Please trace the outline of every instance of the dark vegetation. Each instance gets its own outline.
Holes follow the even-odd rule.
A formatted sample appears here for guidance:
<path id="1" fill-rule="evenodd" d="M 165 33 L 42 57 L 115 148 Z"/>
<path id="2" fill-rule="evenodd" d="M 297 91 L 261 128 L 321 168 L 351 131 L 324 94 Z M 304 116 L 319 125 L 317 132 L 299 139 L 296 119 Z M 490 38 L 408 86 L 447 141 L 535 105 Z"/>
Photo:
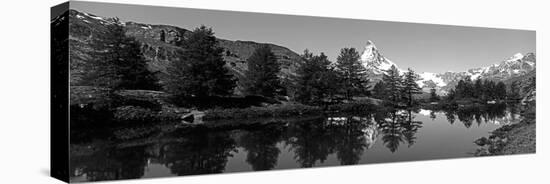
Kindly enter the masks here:
<path id="1" fill-rule="evenodd" d="M 521 106 L 520 112 L 522 119 L 518 124 L 506 125 L 499 128 L 492 132 L 490 136 L 481 138 L 475 141 L 475 142 L 479 147 L 474 154 L 478 156 L 504 155 L 509 154 L 536 153 L 536 100 L 529 98 L 534 98 L 534 96 L 528 96 L 523 101 L 524 105 Z M 532 94 L 535 92 L 536 82 L 536 77 L 530 77 L 521 91 L 527 94 Z"/>
<path id="2" fill-rule="evenodd" d="M 114 19 L 114 23 L 107 26 L 107 34 L 101 37 L 97 36 L 91 41 L 93 56 L 86 64 L 85 67 L 88 72 L 83 76 L 86 85 L 102 87 L 108 88 L 113 90 L 122 89 L 146 89 L 155 90 L 159 89 L 155 75 L 146 68 L 147 64 L 145 58 L 142 54 L 140 48 L 140 44 L 132 37 L 125 36 L 125 28 L 119 23 L 118 19 Z"/>
<path id="3" fill-rule="evenodd" d="M 166 76 L 164 76 L 166 82 L 163 87 L 168 93 L 172 94 L 176 97 L 188 98 L 193 97 L 226 96 L 231 95 L 236 84 L 234 78 L 224 66 L 225 62 L 222 56 L 223 49 L 217 46 L 217 41 L 212 30 L 202 26 L 193 31 L 183 42 L 181 46 L 185 51 L 181 55 L 179 60 L 173 62 L 168 66 Z"/>

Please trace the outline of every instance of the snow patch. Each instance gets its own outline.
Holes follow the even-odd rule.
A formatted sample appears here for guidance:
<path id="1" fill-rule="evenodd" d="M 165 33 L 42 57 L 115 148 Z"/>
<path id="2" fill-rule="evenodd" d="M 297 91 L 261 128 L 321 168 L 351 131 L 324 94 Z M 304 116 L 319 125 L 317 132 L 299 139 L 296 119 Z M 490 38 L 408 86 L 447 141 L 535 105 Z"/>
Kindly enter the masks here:
<path id="1" fill-rule="evenodd" d="M 507 61 L 516 61 L 521 59 L 525 56 L 524 55 L 520 53 L 516 53 L 516 54 L 509 58 Z"/>
<path id="2" fill-rule="evenodd" d="M 103 20 L 104 22 L 105 19 L 101 17 L 90 15 L 89 16 L 89 17 L 97 20 Z"/>
<path id="3" fill-rule="evenodd" d="M 438 87 L 442 87 L 447 85 L 443 80 L 443 79 L 438 76 L 438 74 L 426 72 L 419 74 L 421 79 L 417 81 L 417 83 L 419 86 L 420 87 L 424 87 L 424 82 L 429 81 L 433 81 Z"/>
<path id="4" fill-rule="evenodd" d="M 425 116 L 430 116 L 430 115 L 432 111 L 430 110 L 422 109 L 417 113 Z"/>

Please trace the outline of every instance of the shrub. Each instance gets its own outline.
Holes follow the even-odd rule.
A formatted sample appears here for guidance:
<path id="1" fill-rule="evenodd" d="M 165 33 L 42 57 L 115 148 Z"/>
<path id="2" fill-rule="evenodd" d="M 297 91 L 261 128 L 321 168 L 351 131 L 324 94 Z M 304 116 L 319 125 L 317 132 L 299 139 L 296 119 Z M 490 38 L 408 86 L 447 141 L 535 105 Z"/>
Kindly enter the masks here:
<path id="1" fill-rule="evenodd" d="M 122 107 L 117 107 L 114 112 L 114 115 L 115 119 L 125 121 L 141 121 L 152 120 L 156 116 L 156 112 L 146 108 L 134 106 L 120 106 Z"/>
<path id="2" fill-rule="evenodd" d="M 114 139 L 115 138 L 119 140 L 127 140 L 139 138 L 143 138 L 152 134 L 157 131 L 159 131 L 157 129 L 150 127 L 137 127 L 133 128 L 126 128 L 117 130 L 113 132 Z"/>
<path id="3" fill-rule="evenodd" d="M 241 109 L 236 108 L 228 109 L 214 109 L 206 111 L 205 116 L 202 118 L 205 120 L 230 119 L 243 119 L 247 118 L 268 117 L 285 117 L 303 115 L 321 114 L 323 112 L 321 108 L 317 107 L 309 106 L 298 104 L 285 104 L 281 105 L 275 105 L 264 107 L 252 107 Z"/>
<path id="4" fill-rule="evenodd" d="M 348 112 L 352 113 L 357 112 L 367 112 L 376 110 L 376 107 L 371 102 L 367 101 L 352 101 L 354 102 L 339 104 L 331 105 L 327 107 L 327 111 L 332 112 Z"/>

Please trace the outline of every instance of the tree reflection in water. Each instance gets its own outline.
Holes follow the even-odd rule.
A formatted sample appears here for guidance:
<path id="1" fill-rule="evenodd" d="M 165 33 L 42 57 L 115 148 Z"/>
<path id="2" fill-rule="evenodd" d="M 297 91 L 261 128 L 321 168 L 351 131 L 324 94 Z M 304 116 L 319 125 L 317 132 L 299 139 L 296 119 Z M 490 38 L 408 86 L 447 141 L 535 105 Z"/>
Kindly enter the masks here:
<path id="1" fill-rule="evenodd" d="M 404 121 L 404 117 L 396 111 L 392 112 L 380 112 L 386 114 L 386 116 L 381 116 L 384 118 L 378 119 L 377 120 L 378 125 L 379 123 L 380 130 L 382 133 L 382 140 L 384 144 L 392 153 L 396 151 L 403 140 L 404 135 L 403 134 L 404 129 L 402 126 L 402 122 Z"/>
<path id="2" fill-rule="evenodd" d="M 383 145 L 392 153 L 397 152 L 403 143 L 412 148 L 417 142 L 417 133 L 425 125 L 414 116 L 422 114 L 429 118 L 436 118 L 443 114 L 451 126 L 458 120 L 466 127 L 470 128 L 474 122 L 479 125 L 483 123 L 508 123 L 514 120 L 519 111 L 515 105 L 496 105 L 461 107 L 436 111 L 432 110 L 429 114 L 422 113 L 417 109 L 386 111 L 366 112 L 360 115 L 349 115 L 309 118 L 286 122 L 270 123 L 234 130 L 210 130 L 206 129 L 194 130 L 188 130 L 178 133 L 165 134 L 162 136 L 143 139 L 133 146 L 132 142 L 125 141 L 112 144 L 107 140 L 103 141 L 106 146 L 93 146 L 96 142 L 90 142 L 91 147 L 81 143 L 92 139 L 79 139 L 78 146 L 71 146 L 71 178 L 83 177 L 88 181 L 140 178 L 144 176 L 147 168 L 153 162 L 166 168 L 168 173 L 175 175 L 188 175 L 218 173 L 225 172 L 229 159 L 236 154 L 245 154 L 244 164 L 248 164 L 253 171 L 275 169 L 280 162 L 282 149 L 287 148 L 295 157 L 283 158 L 293 160 L 301 167 L 312 167 L 325 162 L 330 155 L 334 155 L 338 162 L 329 164 L 351 165 L 360 163 L 369 148 L 373 147 L 377 139 L 381 139 Z M 85 121 L 90 118 L 80 118 Z M 243 153 L 236 152 L 243 149 Z"/>
<path id="3" fill-rule="evenodd" d="M 405 139 L 408 144 L 408 148 L 409 147 L 413 146 L 416 141 L 416 134 L 418 131 L 422 126 L 422 122 L 420 121 L 414 121 L 414 116 L 413 111 L 415 110 L 409 109 L 406 114 L 406 119 L 402 124 L 403 128 L 403 132 L 402 132 Z"/>
<path id="4" fill-rule="evenodd" d="M 281 140 L 284 127 L 276 124 L 271 125 L 267 125 L 255 130 L 250 130 L 246 132 L 241 136 L 240 141 L 240 145 L 247 151 L 246 162 L 249 163 L 254 171 L 265 170 L 271 170 L 277 165 L 278 157 L 281 151 L 276 145 Z"/>
<path id="5" fill-rule="evenodd" d="M 186 136 L 175 142 L 169 143 L 162 146 L 161 161 L 165 165 L 176 175 L 189 175 L 213 173 L 221 173 L 224 171 L 228 158 L 232 156 L 232 152 L 236 150 L 235 141 L 230 136 L 229 132 L 216 132 L 212 133 L 208 132 L 194 132 L 191 134 Z"/>
<path id="6" fill-rule="evenodd" d="M 77 176 L 84 175 L 88 181 L 116 180 L 117 179 L 130 179 L 141 178 L 144 173 L 143 169 L 147 163 L 147 157 L 144 151 L 144 147 L 131 147 L 133 148 L 112 149 L 102 150 L 90 155 L 75 155 L 71 156 L 71 176 Z"/>
<path id="7" fill-rule="evenodd" d="M 333 127 L 335 143 L 336 155 L 341 165 L 352 165 L 358 163 L 365 149 L 367 149 L 370 145 L 367 143 L 372 143 L 372 141 L 366 139 L 371 139 L 373 135 L 369 135 L 374 127 L 371 118 L 365 117 L 350 117 L 343 119 L 344 123 L 331 123 L 331 121 L 336 121 L 328 119 L 329 123 L 336 126 Z"/>
<path id="8" fill-rule="evenodd" d="M 290 125 L 287 134 L 286 143 L 295 154 L 296 162 L 300 164 L 301 167 L 313 167 L 318 160 L 321 164 L 326 160 L 328 155 L 334 151 L 335 139 L 332 135 L 332 131 L 324 120 L 324 118 L 318 118 L 316 119 L 308 120 Z"/>
<path id="9" fill-rule="evenodd" d="M 475 105 L 468 107 L 463 107 L 451 108 L 443 110 L 447 120 L 450 124 L 454 124 L 458 117 L 458 119 L 466 128 L 470 128 L 474 122 L 479 126 L 483 123 L 498 123 L 496 124 L 504 123 L 508 123 L 512 122 L 517 119 L 519 105 L 515 104 L 511 103 L 512 104 L 499 104 L 479 105 Z"/>

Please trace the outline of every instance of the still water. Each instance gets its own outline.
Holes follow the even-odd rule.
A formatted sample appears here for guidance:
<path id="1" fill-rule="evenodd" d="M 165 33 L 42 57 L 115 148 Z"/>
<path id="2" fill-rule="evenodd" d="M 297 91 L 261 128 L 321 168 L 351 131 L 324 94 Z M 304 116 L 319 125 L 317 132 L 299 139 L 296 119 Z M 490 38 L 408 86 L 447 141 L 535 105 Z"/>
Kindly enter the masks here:
<path id="1" fill-rule="evenodd" d="M 471 157 L 476 148 L 473 141 L 488 134 L 502 125 L 519 122 L 519 114 L 505 106 L 495 106 L 481 109 L 469 109 L 449 112 L 424 110 L 408 111 L 366 113 L 360 116 L 343 116 L 303 118 L 276 122 L 233 130 L 199 130 L 161 135 L 136 142 L 117 143 L 99 147 L 88 153 L 71 155 L 71 181 L 74 182 L 190 175 L 216 173 L 314 167 L 421 160 L 466 157 Z"/>

